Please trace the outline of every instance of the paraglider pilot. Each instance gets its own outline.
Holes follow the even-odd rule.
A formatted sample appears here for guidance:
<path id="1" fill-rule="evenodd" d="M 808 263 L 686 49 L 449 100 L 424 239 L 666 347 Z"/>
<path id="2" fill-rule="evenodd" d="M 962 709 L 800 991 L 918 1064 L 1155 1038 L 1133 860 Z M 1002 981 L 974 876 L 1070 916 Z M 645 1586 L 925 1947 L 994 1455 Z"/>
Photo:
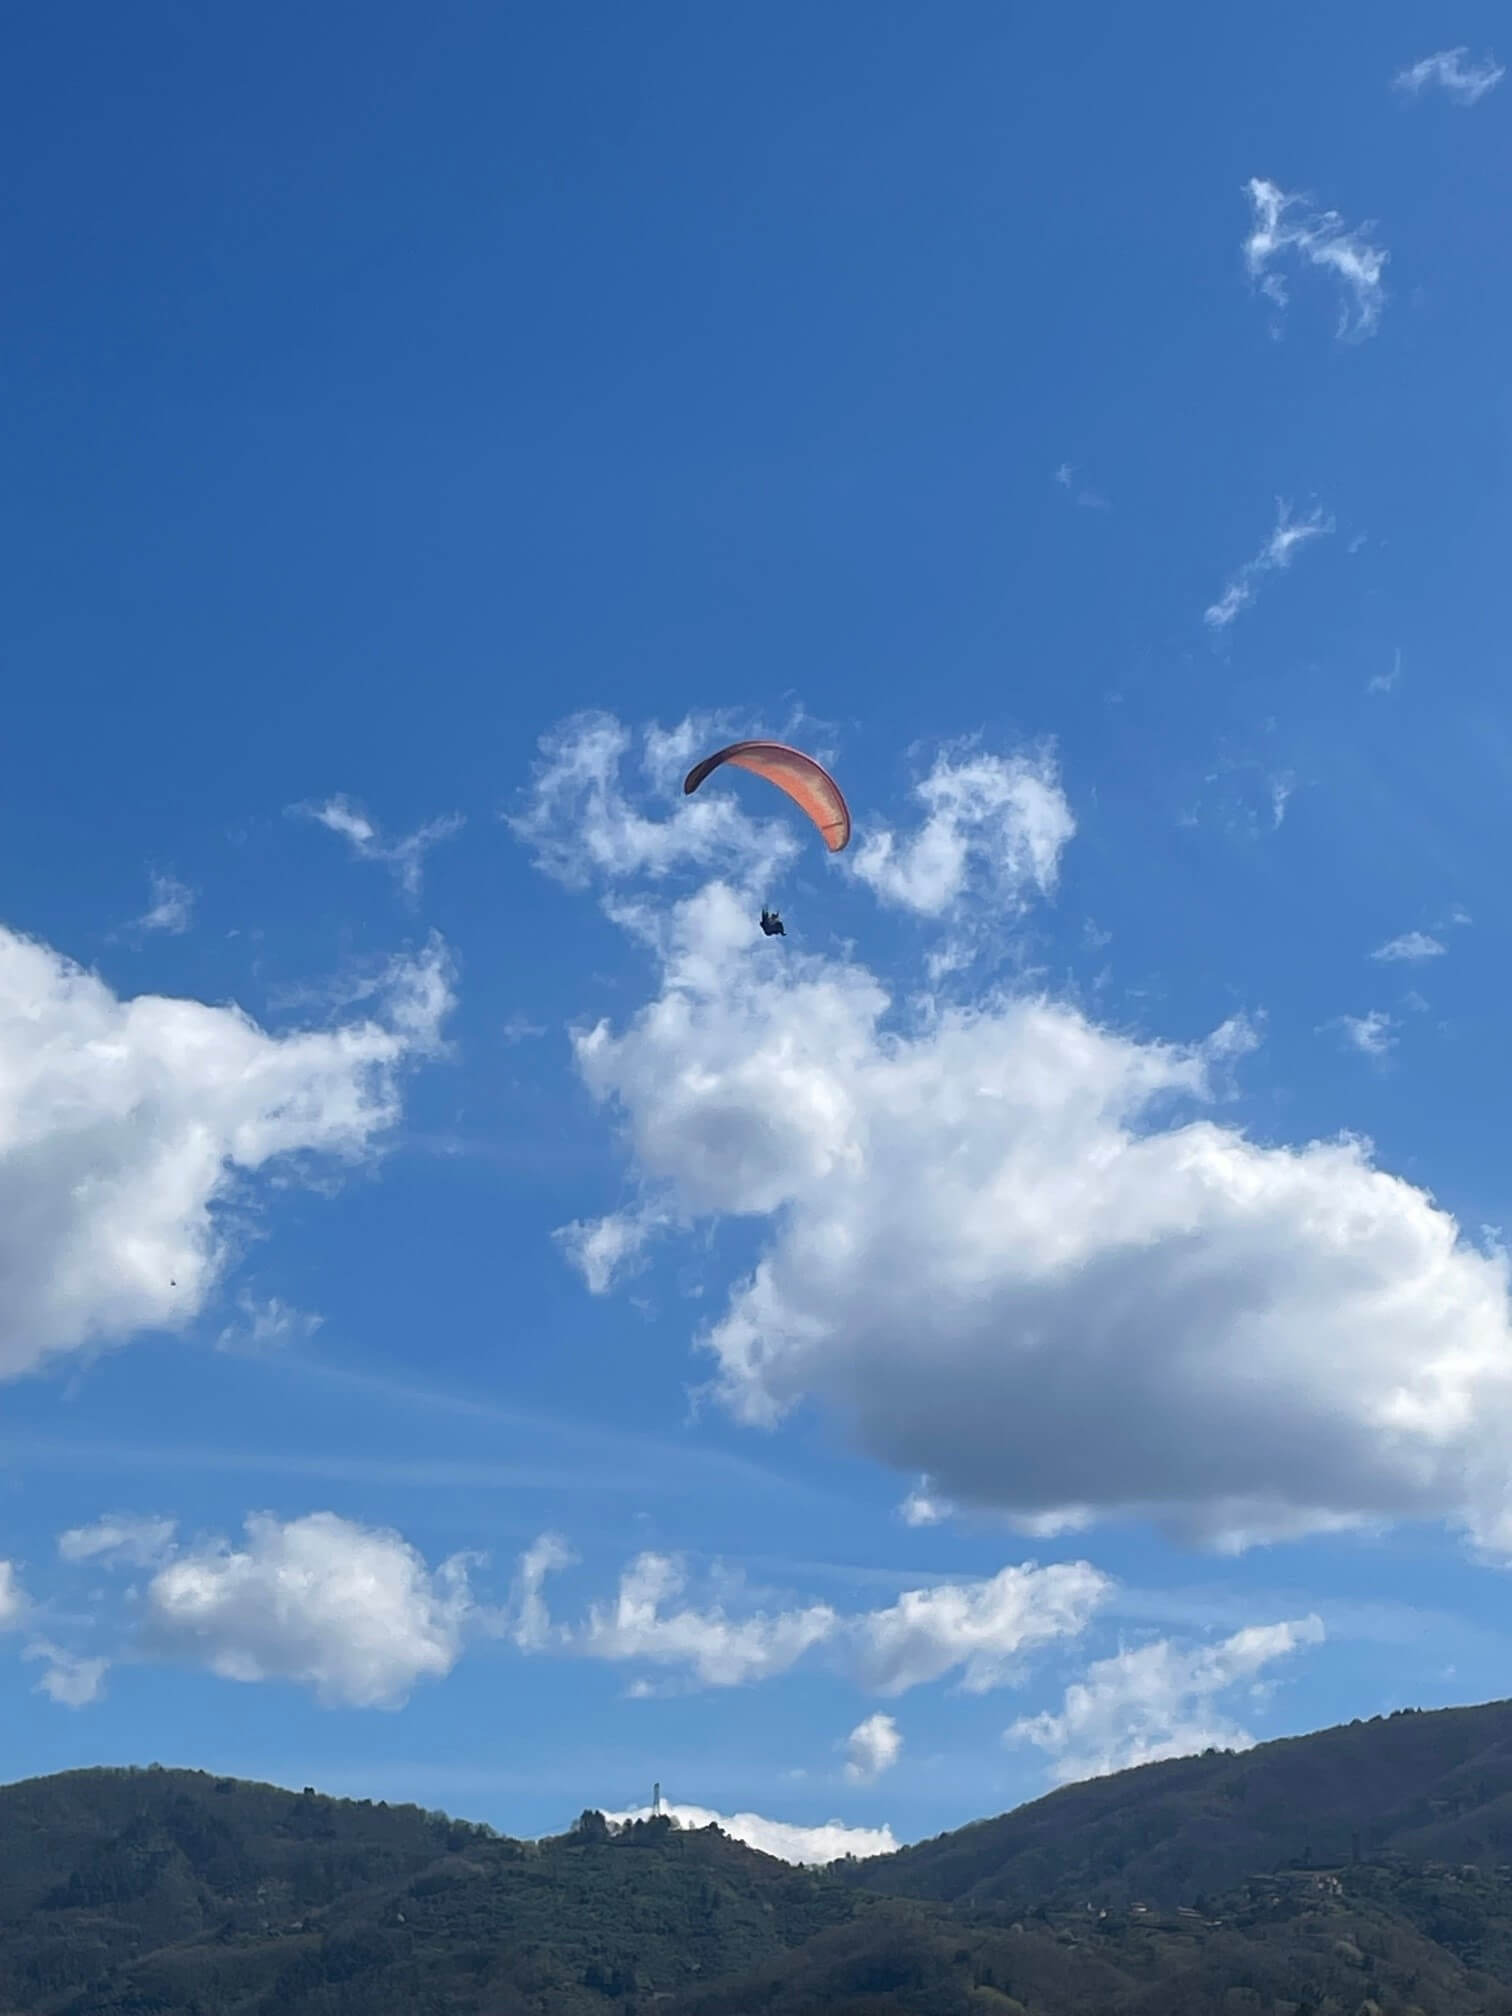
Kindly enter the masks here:
<path id="1" fill-rule="evenodd" d="M 831 854 L 846 848 L 851 836 L 851 815 L 836 780 L 814 758 L 788 745 L 768 740 L 743 740 L 726 746 L 700 761 L 687 774 L 682 785 L 685 796 L 696 792 L 710 775 L 728 764 L 764 778 L 785 793 L 803 811 L 818 830 Z M 787 935 L 779 913 L 763 908 L 760 919 L 761 932 L 768 937 Z"/>

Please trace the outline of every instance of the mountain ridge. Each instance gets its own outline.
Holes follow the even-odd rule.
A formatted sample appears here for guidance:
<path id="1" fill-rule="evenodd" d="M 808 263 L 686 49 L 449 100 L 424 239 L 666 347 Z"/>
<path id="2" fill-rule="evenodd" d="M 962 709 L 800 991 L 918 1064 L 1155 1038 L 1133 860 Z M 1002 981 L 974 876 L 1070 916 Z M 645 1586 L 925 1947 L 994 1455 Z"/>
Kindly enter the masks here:
<path id="1" fill-rule="evenodd" d="M 1512 1700 L 1469 1708 L 1403 1712 L 1235 1751 L 1164 1761 L 1078 1784 L 882 1857 L 799 1869 L 708 1827 L 682 1830 L 663 1815 L 614 1828 L 592 1807 L 565 1833 L 527 1841 L 413 1806 L 349 1800 L 161 1766 L 86 1769 L 0 1786 L 0 2016 L 520 2016 L 819 2016 L 1209 2016 L 1512 2016 Z"/>
<path id="2" fill-rule="evenodd" d="M 1409 1709 L 1232 1751 L 1155 1762 L 1059 1788 L 1008 1812 L 849 1866 L 846 1878 L 871 1889 L 938 1899 L 1041 1896 L 1075 1884 L 1099 1902 L 1184 1903 L 1257 1867 L 1307 1855 L 1318 1865 L 1374 1859 L 1388 1850 L 1413 1860 L 1512 1860 L 1512 1699 L 1463 1708 Z M 1068 1869 L 1063 1844 L 1070 1834 L 1087 1846 L 1086 1859 Z"/>

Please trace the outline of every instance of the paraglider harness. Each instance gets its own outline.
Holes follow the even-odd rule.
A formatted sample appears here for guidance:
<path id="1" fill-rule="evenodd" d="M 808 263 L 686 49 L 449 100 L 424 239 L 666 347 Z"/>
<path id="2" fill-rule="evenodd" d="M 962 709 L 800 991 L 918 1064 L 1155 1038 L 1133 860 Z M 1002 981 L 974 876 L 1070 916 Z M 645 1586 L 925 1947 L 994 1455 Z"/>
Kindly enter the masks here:
<path id="1" fill-rule="evenodd" d="M 766 936 L 779 935 L 785 935 L 785 928 L 777 912 L 763 909 L 760 920 L 760 925 L 763 932 Z"/>

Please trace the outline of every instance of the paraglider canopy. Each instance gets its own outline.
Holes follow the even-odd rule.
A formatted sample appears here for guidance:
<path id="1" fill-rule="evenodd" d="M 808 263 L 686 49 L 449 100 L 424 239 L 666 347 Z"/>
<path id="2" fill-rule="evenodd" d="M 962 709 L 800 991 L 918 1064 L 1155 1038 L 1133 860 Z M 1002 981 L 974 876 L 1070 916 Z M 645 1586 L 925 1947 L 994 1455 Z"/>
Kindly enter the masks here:
<path id="1" fill-rule="evenodd" d="M 851 836 L 851 820 L 847 804 L 836 782 L 816 760 L 798 750 L 775 741 L 747 740 L 731 744 L 698 763 L 684 779 L 684 793 L 691 794 L 717 769 L 728 763 L 762 777 L 782 790 L 809 816 L 832 853 L 845 848 Z"/>

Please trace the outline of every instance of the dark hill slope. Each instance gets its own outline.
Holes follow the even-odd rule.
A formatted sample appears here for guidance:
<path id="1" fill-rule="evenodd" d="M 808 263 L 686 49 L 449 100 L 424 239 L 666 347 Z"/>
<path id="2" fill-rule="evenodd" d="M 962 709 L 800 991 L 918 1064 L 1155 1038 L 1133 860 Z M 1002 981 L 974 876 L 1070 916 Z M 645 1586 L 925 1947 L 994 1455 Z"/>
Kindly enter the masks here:
<path id="1" fill-rule="evenodd" d="M 884 1894 L 946 1900 L 998 1901 L 1020 1908 L 1047 1898 L 1184 1905 L 1286 1861 L 1308 1857 L 1319 1867 L 1392 1854 L 1411 1861 L 1512 1862 L 1512 1701 L 1478 1707 L 1399 1714 L 1256 1747 L 1155 1764 L 1067 1787 L 1005 1815 L 846 1868 L 846 1880 Z"/>
<path id="2" fill-rule="evenodd" d="M 230 1893 L 249 1883 L 273 1879 L 309 1885 L 318 1869 L 327 1887 L 333 1890 L 422 1867 L 445 1850 L 490 1837 L 491 1831 L 411 1807 L 328 1799 L 201 1773 L 154 1768 L 79 1770 L 0 1788 L 0 1924 L 40 1907 L 61 1908 L 58 1885 L 70 1886 L 74 1903 L 147 1885 L 149 1872 L 176 1858 L 191 1873 Z"/>
<path id="3" fill-rule="evenodd" d="M 665 2016 L 1002 2016 L 1505 2016 L 1512 2007 L 1512 1882 L 1381 1871 L 1364 1867 L 1337 1879 L 1262 1879 L 1217 1901 L 1222 1917 L 1210 1921 L 1195 1913 L 1042 1911 L 1023 1921 L 993 1922 L 955 1908 L 887 1899 L 880 1910 L 822 1934 L 741 1979 L 697 1990 L 662 2006 Z"/>
<path id="4" fill-rule="evenodd" d="M 396 2010 L 603 2012 L 606 2002 L 752 1967 L 867 1903 L 832 1879 L 762 1856 L 712 1829 L 683 1833 L 662 1820 L 611 1838 L 601 1824 L 541 1843 L 512 1841 L 439 1815 L 305 1795 L 183 1771 L 83 1772 L 0 1789 L 0 2004 L 4 2016 L 112 2016 L 124 2010 L 250 2016 L 304 2016 Z"/>
<path id="5" fill-rule="evenodd" d="M 683 1831 L 659 1819 L 614 1834 L 591 1812 L 565 1836 L 525 1843 L 437 1815 L 164 1770 L 82 1772 L 0 1789 L 0 2016 L 609 2016 L 1138 2016 L 1512 2016 L 1512 1704 L 1397 1717 L 1232 1754 L 1180 1760 L 1065 1789 L 1024 1809 L 869 1863 L 798 1871 L 708 1829 Z"/>

